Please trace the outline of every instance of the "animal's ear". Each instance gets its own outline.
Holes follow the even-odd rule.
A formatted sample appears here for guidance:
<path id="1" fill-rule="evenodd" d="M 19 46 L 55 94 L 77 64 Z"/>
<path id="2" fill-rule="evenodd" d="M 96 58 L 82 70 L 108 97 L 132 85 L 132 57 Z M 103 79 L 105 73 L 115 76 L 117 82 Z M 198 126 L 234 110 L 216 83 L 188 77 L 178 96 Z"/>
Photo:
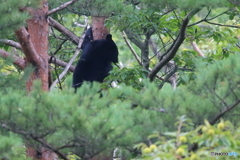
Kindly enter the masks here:
<path id="1" fill-rule="evenodd" d="M 82 44 L 81 47 L 82 51 L 90 42 L 94 41 L 93 40 L 92 28 L 91 27 L 85 32 L 85 36 Z"/>
<path id="2" fill-rule="evenodd" d="M 107 40 L 112 40 L 112 35 L 110 34 L 109 33 L 106 37 Z"/>

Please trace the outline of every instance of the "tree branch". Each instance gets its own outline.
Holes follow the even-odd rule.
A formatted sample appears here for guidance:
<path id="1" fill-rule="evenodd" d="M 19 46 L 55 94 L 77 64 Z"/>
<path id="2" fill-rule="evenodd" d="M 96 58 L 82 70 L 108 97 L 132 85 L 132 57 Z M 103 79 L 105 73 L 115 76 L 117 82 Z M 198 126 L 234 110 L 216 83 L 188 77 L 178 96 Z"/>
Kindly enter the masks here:
<path id="1" fill-rule="evenodd" d="M 79 42 L 76 50 L 75 53 L 71 59 L 68 63 L 66 67 L 63 72 L 59 75 L 59 79 L 62 79 L 65 75 L 73 62 L 76 58 L 79 53 L 80 52 L 82 43 L 85 36 L 85 34 L 83 34 L 81 38 L 80 37 Z M 53 83 L 50 89 L 52 90 L 58 82 L 58 79 L 56 79 Z"/>
<path id="2" fill-rule="evenodd" d="M 208 21 L 209 20 L 205 20 L 205 22 L 213 25 L 221 26 L 235 28 L 240 28 L 240 26 L 228 25 L 221 24 Z"/>
<path id="3" fill-rule="evenodd" d="M 9 46 L 13 47 L 17 49 L 22 50 L 22 48 L 20 44 L 19 43 L 12 40 L 4 39 L 0 39 L 0 43 L 2 43 Z"/>
<path id="4" fill-rule="evenodd" d="M 168 74 L 165 78 L 163 82 L 157 87 L 160 89 L 161 89 L 165 83 L 165 82 L 169 82 L 173 87 L 175 90 L 176 86 L 177 85 L 173 85 L 170 81 L 170 78 L 175 74 L 178 69 L 178 66 L 176 65 L 173 66 L 175 67 L 171 69 Z"/>
<path id="5" fill-rule="evenodd" d="M 72 4 L 73 4 L 79 0 L 72 0 L 70 1 L 65 3 L 56 8 L 53 9 L 48 12 L 48 15 L 52 14 L 60 10 L 62 10 Z"/>
<path id="6" fill-rule="evenodd" d="M 133 48 L 127 39 L 126 36 L 125 32 L 123 30 L 122 34 L 123 38 L 124 38 L 125 42 L 131 51 L 135 58 L 139 64 L 139 65 L 143 66 L 142 65 L 141 61 L 137 54 L 134 50 Z"/>
<path id="7" fill-rule="evenodd" d="M 27 59 L 27 61 L 33 64 L 37 64 L 42 61 L 41 57 L 38 55 L 30 39 L 30 36 L 26 29 L 23 26 L 22 28 L 16 31 L 15 30 L 16 35 L 19 40 L 22 47 L 22 49 Z"/>
<path id="8" fill-rule="evenodd" d="M 49 17 L 48 20 L 49 18 L 49 25 L 53 27 L 61 33 L 67 37 L 76 45 L 78 45 L 79 39 L 74 33 L 69 30 L 64 26 L 62 25 L 58 22 L 53 19 L 54 18 Z"/>
<path id="9" fill-rule="evenodd" d="M 197 54 L 201 57 L 205 57 L 205 56 L 197 45 L 196 42 L 192 41 L 191 44 L 194 50 L 200 54 Z"/>
<path id="10" fill-rule="evenodd" d="M 55 63 L 60 66 L 63 67 L 67 67 L 68 63 L 56 58 L 56 61 L 52 62 L 51 60 L 50 62 L 51 56 L 47 57 L 49 58 L 49 63 Z M 75 68 L 76 67 L 72 65 L 69 67 L 69 71 L 74 72 Z"/>
<path id="11" fill-rule="evenodd" d="M 9 53 L 3 50 L 0 50 L 0 56 L 6 59 L 7 58 L 11 55 L 14 61 L 13 63 L 19 67 L 21 68 L 19 69 L 24 69 L 25 67 L 25 60 L 24 60 L 19 57 L 12 55 Z M 17 49 L 22 50 L 22 49 L 21 45 L 17 42 L 11 40 L 3 39 L 4 40 L 0 40 L 0 43 L 4 43 L 3 44 L 11 46 Z M 68 63 L 65 62 L 61 60 L 56 58 L 56 60 L 57 61 L 53 62 L 62 67 L 66 67 Z M 69 69 L 69 71 L 74 72 L 75 68 L 75 66 L 71 65 Z M 52 56 L 48 56 L 49 63 L 54 63 L 50 61 L 51 57 Z"/>
<path id="12" fill-rule="evenodd" d="M 61 158 L 64 160 L 68 160 L 68 158 L 62 153 L 52 147 L 50 146 L 52 145 L 50 145 L 44 141 L 44 140 L 34 136 L 31 136 L 32 139 L 38 142 L 49 149 L 55 153 Z"/>
<path id="13" fill-rule="evenodd" d="M 141 49 L 142 49 L 144 45 L 143 42 L 142 43 L 139 39 L 141 38 L 131 32 L 129 29 L 127 29 L 123 32 L 125 32 L 127 36 L 135 45 Z"/>
<path id="14" fill-rule="evenodd" d="M 216 117 L 215 115 L 214 119 L 209 122 L 212 126 L 213 125 L 223 116 L 228 112 L 235 108 L 236 106 L 240 104 L 240 100 L 237 100 L 234 104 L 229 107 L 228 107 L 225 109 L 220 112 L 222 113 L 219 113 Z M 198 149 L 198 143 L 195 143 L 191 145 L 188 150 L 190 153 L 190 151 L 194 151 Z"/>
<path id="15" fill-rule="evenodd" d="M 211 22 L 209 21 L 212 20 L 222 15 L 227 13 L 229 10 L 228 10 L 224 12 L 223 12 L 220 14 L 216 16 L 211 18 L 206 18 L 208 17 L 210 12 L 205 16 L 205 18 L 199 21 L 189 25 L 186 27 L 190 27 L 193 26 L 202 22 L 204 22 L 214 25 L 226 27 L 236 28 L 240 28 L 240 26 L 232 25 L 227 25 Z"/>
<path id="16" fill-rule="evenodd" d="M 193 10 L 188 14 L 187 14 L 185 18 L 184 18 L 178 35 L 177 38 L 170 48 L 172 49 L 168 50 L 166 56 L 153 68 L 152 72 L 150 72 L 148 76 L 151 82 L 152 81 L 153 81 L 156 76 L 156 74 L 160 71 L 162 67 L 168 63 L 176 54 L 179 48 L 185 39 L 185 34 L 187 26 L 189 21 L 195 14 L 201 10 L 201 8 L 198 8 Z"/>
<path id="17" fill-rule="evenodd" d="M 229 107 L 228 107 L 225 109 L 220 112 L 222 113 L 220 113 L 216 116 L 215 116 L 213 120 L 210 121 L 210 124 L 213 125 L 223 116 L 228 112 L 232 110 L 234 108 L 239 104 L 240 104 L 240 100 L 237 100 L 234 104 Z"/>
<path id="18" fill-rule="evenodd" d="M 23 70 L 26 66 L 26 64 L 25 60 L 21 58 L 11 54 L 1 49 L 0 50 L 0 57 L 5 58 L 3 59 L 11 58 L 13 60 L 13 64 L 17 65 L 19 68 Z"/>

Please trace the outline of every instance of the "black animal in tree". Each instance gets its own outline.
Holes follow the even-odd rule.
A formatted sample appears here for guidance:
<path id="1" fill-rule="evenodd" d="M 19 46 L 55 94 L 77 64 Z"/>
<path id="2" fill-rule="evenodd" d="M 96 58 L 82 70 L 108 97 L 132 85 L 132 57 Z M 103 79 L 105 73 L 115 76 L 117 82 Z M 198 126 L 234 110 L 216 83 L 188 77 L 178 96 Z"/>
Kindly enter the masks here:
<path id="1" fill-rule="evenodd" d="M 118 49 L 115 43 L 112 39 L 112 35 L 108 34 L 105 39 L 97 40 L 93 40 L 92 30 L 90 27 L 86 32 L 81 48 L 83 50 L 73 75 L 73 86 L 75 89 L 81 86 L 84 81 L 88 81 L 92 82 L 95 81 L 99 82 L 103 82 L 104 78 L 108 76 L 109 72 L 113 67 L 112 68 L 112 63 L 118 63 Z"/>

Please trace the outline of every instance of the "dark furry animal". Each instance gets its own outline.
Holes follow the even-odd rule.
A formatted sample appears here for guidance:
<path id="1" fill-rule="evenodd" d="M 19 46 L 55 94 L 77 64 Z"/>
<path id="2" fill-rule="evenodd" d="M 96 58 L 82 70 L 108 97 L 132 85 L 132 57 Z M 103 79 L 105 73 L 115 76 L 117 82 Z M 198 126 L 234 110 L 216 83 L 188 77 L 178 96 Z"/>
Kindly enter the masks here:
<path id="1" fill-rule="evenodd" d="M 92 27 L 91 29 L 91 27 L 86 31 L 85 36 L 83 42 L 81 46 L 81 49 L 84 50 L 84 49 L 89 43 L 93 41 Z"/>
<path id="2" fill-rule="evenodd" d="M 95 81 L 99 82 L 103 82 L 104 78 L 108 76 L 109 72 L 112 68 L 112 62 L 114 63 L 118 63 L 118 49 L 116 45 L 112 39 L 112 35 L 108 35 L 107 34 L 106 39 L 97 40 L 93 41 L 92 38 L 92 31 L 88 30 L 84 39 L 83 44 L 81 47 L 83 50 L 82 54 L 73 74 L 73 86 L 75 89 L 81 86 L 84 81 L 88 81 L 92 82 Z"/>

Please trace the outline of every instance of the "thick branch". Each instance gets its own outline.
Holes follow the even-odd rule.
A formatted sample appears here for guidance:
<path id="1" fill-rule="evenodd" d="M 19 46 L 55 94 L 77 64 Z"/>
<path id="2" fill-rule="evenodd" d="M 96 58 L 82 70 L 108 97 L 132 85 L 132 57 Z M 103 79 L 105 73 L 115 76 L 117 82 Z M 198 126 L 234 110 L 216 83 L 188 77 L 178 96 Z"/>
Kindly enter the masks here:
<path id="1" fill-rule="evenodd" d="M 185 34 L 187 26 L 189 21 L 192 17 L 194 15 L 201 10 L 199 7 L 198 9 L 192 10 L 183 20 L 179 33 L 177 38 L 170 48 L 171 48 L 168 52 L 166 56 L 153 68 L 152 72 L 150 72 L 148 76 L 151 82 L 152 81 L 153 81 L 156 76 L 156 75 L 162 68 L 165 65 L 172 59 L 173 59 L 177 52 L 180 46 L 183 42 L 185 39 Z"/>
<path id="2" fill-rule="evenodd" d="M 7 52 L 3 50 L 1 51 L 0 52 L 0 56 L 4 57 L 2 58 L 6 58 L 11 55 L 14 60 L 14 64 L 15 64 L 21 68 L 22 69 L 26 68 L 25 67 L 25 61 L 22 59 L 16 56 L 14 56 Z M 0 40 L 0 43 L 2 43 L 6 45 L 11 46 L 17 49 L 22 50 L 22 49 L 21 45 L 17 42 L 11 40 L 3 39 L 4 40 Z M 65 62 L 61 60 L 56 58 L 56 61 L 52 62 L 49 63 L 55 63 L 60 66 L 62 67 L 66 67 L 68 63 Z M 73 72 L 75 70 L 75 66 L 71 65 L 69 69 L 69 71 Z M 48 56 L 48 60 L 50 61 L 51 56 Z"/>
<path id="3" fill-rule="evenodd" d="M 30 36 L 26 29 L 23 26 L 22 28 L 18 30 L 15 32 L 17 37 L 19 40 L 22 47 L 22 49 L 27 59 L 27 61 L 33 64 L 38 64 L 36 63 L 42 61 L 42 60 L 38 54 L 37 54 L 35 49 L 31 41 L 30 40 Z"/>
<path id="4" fill-rule="evenodd" d="M 10 58 L 13 60 L 13 64 L 17 65 L 19 68 L 23 70 L 24 69 L 26 65 L 25 64 L 25 60 L 24 60 L 21 58 L 11 54 L 1 49 L 0 50 L 0 56 L 5 59 Z"/>
<path id="5" fill-rule="evenodd" d="M 2 39 L 1 38 L 0 43 L 2 43 L 9 46 L 14 47 L 14 48 L 22 50 L 22 49 L 21 45 L 17 42 L 10 40 L 6 39 Z"/>
<path id="6" fill-rule="evenodd" d="M 225 109 L 221 111 L 222 112 L 217 115 L 217 117 L 216 115 L 212 121 L 210 121 L 210 124 L 213 125 L 223 116 L 228 112 L 232 110 L 234 108 L 239 104 L 240 104 L 240 100 L 239 100 L 235 102 L 232 106 L 228 107 Z"/>
<path id="7" fill-rule="evenodd" d="M 48 12 L 48 15 L 52 14 L 58 11 L 62 10 L 72 4 L 78 1 L 79 0 L 72 0 L 70 1 L 65 3 L 56 8 L 53 9 Z"/>
<path id="8" fill-rule="evenodd" d="M 79 39 L 75 34 L 66 28 L 58 22 L 53 19 L 54 18 L 49 17 L 49 25 L 53 27 L 61 33 L 70 39 L 74 44 L 78 45 Z"/>

